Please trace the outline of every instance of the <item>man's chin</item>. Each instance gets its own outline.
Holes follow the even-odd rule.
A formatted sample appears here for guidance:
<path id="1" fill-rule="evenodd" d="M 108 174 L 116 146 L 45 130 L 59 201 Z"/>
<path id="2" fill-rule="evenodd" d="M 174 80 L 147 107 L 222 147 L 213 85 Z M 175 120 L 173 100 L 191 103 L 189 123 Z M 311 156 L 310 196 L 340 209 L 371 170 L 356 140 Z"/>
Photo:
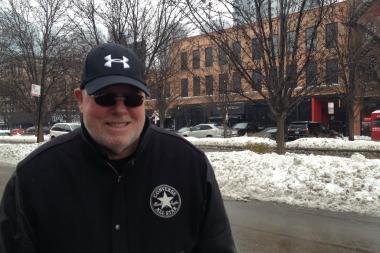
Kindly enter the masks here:
<path id="1" fill-rule="evenodd" d="M 122 142 L 124 143 L 117 142 L 115 143 L 106 143 L 108 144 L 103 146 L 103 147 L 105 150 L 109 158 L 109 159 L 113 160 L 118 159 L 122 159 L 127 157 L 134 153 L 135 150 L 137 145 L 136 146 L 137 142 L 136 143 Z"/>

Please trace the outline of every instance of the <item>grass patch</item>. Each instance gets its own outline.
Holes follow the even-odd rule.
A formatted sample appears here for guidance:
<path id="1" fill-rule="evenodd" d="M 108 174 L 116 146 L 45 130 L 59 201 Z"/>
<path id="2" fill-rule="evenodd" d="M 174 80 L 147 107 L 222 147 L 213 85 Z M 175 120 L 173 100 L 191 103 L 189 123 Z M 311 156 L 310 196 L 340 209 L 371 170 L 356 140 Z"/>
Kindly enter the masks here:
<path id="1" fill-rule="evenodd" d="M 244 148 L 256 153 L 261 153 L 259 154 L 267 153 L 271 153 L 275 151 L 274 148 L 266 144 L 260 143 L 249 143 L 245 145 Z"/>

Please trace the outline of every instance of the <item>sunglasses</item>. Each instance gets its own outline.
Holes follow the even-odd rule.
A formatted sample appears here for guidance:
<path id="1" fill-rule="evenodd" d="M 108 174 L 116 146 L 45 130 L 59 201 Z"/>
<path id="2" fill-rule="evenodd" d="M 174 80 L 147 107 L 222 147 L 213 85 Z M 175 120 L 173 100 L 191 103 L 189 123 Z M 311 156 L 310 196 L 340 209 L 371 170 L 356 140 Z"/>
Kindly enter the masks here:
<path id="1" fill-rule="evenodd" d="M 94 96 L 94 100 L 98 105 L 102 106 L 107 107 L 116 105 L 117 100 L 123 100 L 125 106 L 128 107 L 136 107 L 141 106 L 144 100 L 144 96 L 136 94 L 130 95 L 116 96 L 115 94 L 111 93 L 105 93 L 107 94 L 92 95 L 93 98 Z"/>

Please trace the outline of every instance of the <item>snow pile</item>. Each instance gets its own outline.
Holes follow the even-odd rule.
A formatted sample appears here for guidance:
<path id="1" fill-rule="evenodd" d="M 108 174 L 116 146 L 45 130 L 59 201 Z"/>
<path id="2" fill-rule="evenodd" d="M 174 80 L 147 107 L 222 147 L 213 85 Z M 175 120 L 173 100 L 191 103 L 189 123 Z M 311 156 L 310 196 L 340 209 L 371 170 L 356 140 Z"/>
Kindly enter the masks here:
<path id="1" fill-rule="evenodd" d="M 338 149 L 361 150 L 380 150 L 380 142 L 377 142 L 369 140 L 364 140 L 362 139 L 353 141 L 349 141 L 346 139 L 321 138 L 320 138 L 302 138 L 286 143 L 286 147 L 291 148 L 310 148 L 333 149 Z"/>
<path id="2" fill-rule="evenodd" d="M 284 155 L 270 154 L 259 155 L 250 151 L 240 151 L 238 152 L 211 152 L 207 154 L 214 169 L 222 194 L 227 198 L 243 200 L 253 199 L 282 202 L 295 205 L 339 211 L 350 211 L 380 216 L 380 160 L 376 159 L 370 160 L 359 154 L 352 155 L 351 159 L 345 158 L 326 156 L 302 155 L 288 153 Z"/>
<path id="3" fill-rule="evenodd" d="M 254 137 L 240 136 L 242 137 L 222 138 L 204 138 L 186 137 L 186 139 L 195 145 L 202 145 L 217 146 L 221 146 L 238 147 L 245 146 L 251 144 L 264 144 L 273 147 L 277 146 L 275 141 L 268 138 Z"/>
<path id="4" fill-rule="evenodd" d="M 380 150 L 380 142 L 371 141 L 368 137 L 362 137 L 356 136 L 355 141 L 350 141 L 346 138 L 303 138 L 288 142 L 285 144 L 287 148 L 307 148 L 326 149 L 330 149 L 337 150 L 335 149 L 361 150 Z M 276 147 L 276 142 L 268 138 L 241 136 L 243 137 L 221 138 L 202 138 L 186 137 L 186 139 L 196 145 L 224 146 L 233 147 L 243 147 L 250 144 L 263 144 L 267 145 L 271 147 Z"/>
<path id="5" fill-rule="evenodd" d="M 40 145 L 43 143 L 23 144 L 13 144 L 9 143 L 9 144 L 2 143 L 1 145 L 0 143 L 0 161 L 6 162 L 7 163 L 16 164 L 21 160 L 24 158 Z"/>
<path id="6" fill-rule="evenodd" d="M 37 141 L 37 137 L 33 135 L 16 135 L 14 136 L 0 136 L 0 143 L 36 143 Z M 50 136 L 48 135 L 44 135 L 44 140 L 46 141 L 50 139 Z"/>

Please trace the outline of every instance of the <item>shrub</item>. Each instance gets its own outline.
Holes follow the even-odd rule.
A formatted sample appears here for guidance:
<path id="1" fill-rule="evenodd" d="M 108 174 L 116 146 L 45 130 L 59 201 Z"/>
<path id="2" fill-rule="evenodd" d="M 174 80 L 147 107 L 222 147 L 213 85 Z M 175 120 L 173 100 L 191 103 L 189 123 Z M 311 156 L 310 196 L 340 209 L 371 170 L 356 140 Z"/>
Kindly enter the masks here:
<path id="1" fill-rule="evenodd" d="M 274 149 L 270 146 L 268 144 L 258 143 L 249 143 L 245 145 L 244 148 L 249 150 L 253 152 L 260 153 L 270 153 L 274 152 Z"/>

